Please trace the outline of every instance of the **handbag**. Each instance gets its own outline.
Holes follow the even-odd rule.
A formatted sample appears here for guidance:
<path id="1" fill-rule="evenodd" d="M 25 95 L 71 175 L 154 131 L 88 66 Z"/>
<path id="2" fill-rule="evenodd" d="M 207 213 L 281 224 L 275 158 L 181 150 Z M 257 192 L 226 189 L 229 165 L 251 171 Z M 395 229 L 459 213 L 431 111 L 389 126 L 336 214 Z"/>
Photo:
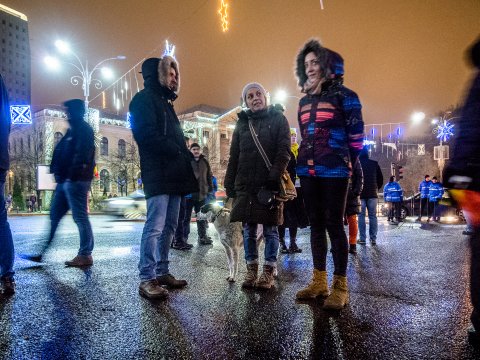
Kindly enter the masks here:
<path id="1" fill-rule="evenodd" d="M 289 174 L 286 170 L 281 174 L 280 181 L 280 189 L 279 193 L 275 195 L 275 199 L 279 201 L 283 202 L 295 199 L 297 197 L 297 193 L 294 184 L 291 179 Z M 268 170 L 272 169 L 272 165 L 265 152 L 263 148 L 253 127 L 252 121 L 249 119 L 249 128 L 253 139 L 255 144 L 265 163 Z"/>

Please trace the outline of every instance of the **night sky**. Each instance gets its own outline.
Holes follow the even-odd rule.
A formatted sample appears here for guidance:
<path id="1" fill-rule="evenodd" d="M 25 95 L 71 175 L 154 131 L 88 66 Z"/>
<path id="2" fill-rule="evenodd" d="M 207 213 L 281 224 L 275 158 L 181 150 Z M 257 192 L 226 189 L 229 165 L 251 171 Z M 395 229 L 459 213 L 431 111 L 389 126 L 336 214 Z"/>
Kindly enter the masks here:
<path id="1" fill-rule="evenodd" d="M 56 74 L 49 73 L 43 64 L 43 58 L 52 48 L 52 43 L 58 38 L 68 41 L 79 55 L 94 63 L 104 58 L 122 54 L 128 59 L 110 64 L 120 76 L 145 57 L 162 55 L 165 38 L 177 45 L 176 56 L 180 64 L 181 80 L 180 96 L 176 103 L 177 112 L 202 102 L 225 109 L 238 105 L 242 88 L 247 82 L 259 81 L 272 93 L 281 88 L 295 96 L 300 96 L 293 73 L 293 66 L 298 49 L 311 37 L 319 38 L 324 45 L 342 54 L 345 60 L 345 84 L 358 93 L 364 107 L 365 123 L 406 122 L 413 111 L 421 110 L 430 115 L 462 101 L 465 89 L 472 74 L 464 60 L 464 51 L 480 34 L 480 0 L 323 0 L 325 9 L 321 10 L 319 0 L 229 0 L 230 30 L 222 33 L 218 12 L 220 0 L 133 1 L 71 0 L 0 0 L 3 4 L 28 15 L 32 61 L 32 103 L 36 106 L 59 103 L 67 98 L 82 97 L 81 89 L 70 84 L 68 75 L 73 75 L 72 71 Z M 290 122 L 295 125 L 297 99 L 289 98 L 286 103 Z M 93 88 L 91 98 L 99 93 Z"/>

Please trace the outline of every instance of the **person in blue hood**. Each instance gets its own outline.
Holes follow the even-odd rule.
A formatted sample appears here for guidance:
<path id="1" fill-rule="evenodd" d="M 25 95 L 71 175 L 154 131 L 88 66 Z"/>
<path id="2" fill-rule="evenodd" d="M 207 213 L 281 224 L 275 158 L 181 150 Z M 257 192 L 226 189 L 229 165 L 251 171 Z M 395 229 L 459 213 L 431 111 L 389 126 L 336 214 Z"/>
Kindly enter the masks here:
<path id="1" fill-rule="evenodd" d="M 384 200 L 389 203 L 389 208 L 388 221 L 392 221 L 397 220 L 393 223 L 397 223 L 402 221 L 401 216 L 401 204 L 403 200 L 403 191 L 399 183 L 395 181 L 395 176 L 391 176 L 389 182 L 384 187 Z"/>

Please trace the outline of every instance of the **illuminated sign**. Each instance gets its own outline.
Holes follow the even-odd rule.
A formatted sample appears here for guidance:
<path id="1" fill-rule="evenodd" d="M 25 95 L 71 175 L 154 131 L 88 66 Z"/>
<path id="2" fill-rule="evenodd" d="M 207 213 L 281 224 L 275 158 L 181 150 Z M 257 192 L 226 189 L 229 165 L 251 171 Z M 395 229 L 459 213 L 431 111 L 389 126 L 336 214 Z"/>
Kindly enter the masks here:
<path id="1" fill-rule="evenodd" d="M 131 129 L 131 121 L 132 117 L 130 112 L 127 112 L 126 125 L 125 124 L 126 128 Z"/>
<path id="2" fill-rule="evenodd" d="M 10 111 L 11 123 L 14 124 L 32 124 L 30 105 L 11 105 L 10 107 Z"/>

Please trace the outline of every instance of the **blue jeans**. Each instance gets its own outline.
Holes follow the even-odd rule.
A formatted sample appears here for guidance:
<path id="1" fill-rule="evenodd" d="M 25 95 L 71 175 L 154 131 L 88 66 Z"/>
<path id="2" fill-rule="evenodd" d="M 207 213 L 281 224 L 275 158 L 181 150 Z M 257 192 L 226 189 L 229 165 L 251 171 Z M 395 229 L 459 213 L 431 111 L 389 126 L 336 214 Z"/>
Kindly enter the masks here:
<path id="1" fill-rule="evenodd" d="M 378 198 L 369 198 L 367 199 L 361 199 L 361 212 L 359 215 L 358 220 L 359 232 L 360 240 L 365 241 L 366 239 L 366 224 L 365 220 L 366 212 L 368 209 L 369 227 L 369 232 L 370 240 L 376 240 L 378 228 L 378 223 L 376 214 L 377 208 Z"/>
<path id="2" fill-rule="evenodd" d="M 145 281 L 154 279 L 158 276 L 169 274 L 169 262 L 168 258 L 170 246 L 177 226 L 181 199 L 181 195 L 157 195 L 147 199 L 147 217 L 142 236 L 140 249 L 139 274 L 141 281 Z"/>
<path id="3" fill-rule="evenodd" d="M 50 234 L 48 242 L 41 252 L 44 252 L 53 239 L 61 219 L 71 209 L 73 218 L 79 230 L 80 240 L 80 248 L 77 255 L 87 256 L 92 254 L 94 243 L 93 232 L 89 221 L 87 208 L 88 194 L 91 182 L 89 181 L 69 181 L 57 184 L 52 203 L 50 212 L 51 226 Z"/>
<path id="4" fill-rule="evenodd" d="M 14 257 L 14 247 L 13 242 L 12 235 L 7 218 L 7 212 L 5 206 L 4 190 L 6 175 L 6 170 L 0 170 L 0 277 L 5 278 L 9 277 L 13 277 L 14 273 L 13 269 Z"/>
<path id="5" fill-rule="evenodd" d="M 279 248 L 279 235 L 277 226 L 269 226 L 263 225 L 263 234 L 265 238 L 265 249 L 264 253 L 265 261 L 264 265 L 276 266 L 278 250 Z M 257 228 L 258 224 L 254 223 L 246 223 L 244 226 L 244 243 L 245 257 L 247 264 L 258 263 L 257 234 Z"/>

